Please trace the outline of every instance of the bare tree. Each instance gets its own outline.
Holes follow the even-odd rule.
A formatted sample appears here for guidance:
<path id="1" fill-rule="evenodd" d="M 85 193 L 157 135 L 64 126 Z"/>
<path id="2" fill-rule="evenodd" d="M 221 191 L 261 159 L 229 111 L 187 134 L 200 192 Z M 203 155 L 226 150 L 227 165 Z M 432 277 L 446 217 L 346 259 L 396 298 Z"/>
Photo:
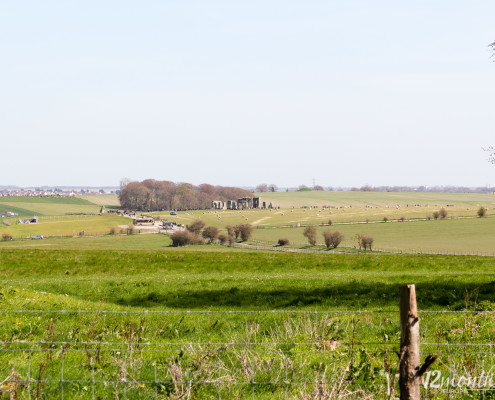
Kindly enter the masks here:
<path id="1" fill-rule="evenodd" d="M 274 184 L 269 184 L 268 187 L 268 191 L 273 192 L 274 192 L 278 191 L 278 186 Z"/>
<path id="2" fill-rule="evenodd" d="M 317 241 L 317 232 L 315 227 L 313 226 L 307 226 L 304 231 L 303 234 L 308 240 L 309 244 L 313 246 L 316 245 Z"/>
<path id="3" fill-rule="evenodd" d="M 268 192 L 268 185 L 266 184 L 258 184 L 260 185 L 256 186 L 256 192 L 261 192 L 259 193 Z"/>
<path id="4" fill-rule="evenodd" d="M 229 237 L 230 236 L 234 236 L 235 234 L 235 230 L 233 225 L 226 225 L 225 227 L 227 231 Z"/>
<path id="5" fill-rule="evenodd" d="M 205 226 L 206 225 L 205 222 L 199 219 L 198 219 L 194 221 L 187 227 L 188 231 L 193 232 L 191 233 L 199 234 Z"/>
<path id="6" fill-rule="evenodd" d="M 495 164 L 495 147 L 491 146 L 490 147 L 484 148 L 482 149 L 490 154 L 489 155 L 488 161 L 493 164 Z M 494 50 L 495 52 L 495 47 Z M 495 46 L 495 43 L 494 44 Z"/>
<path id="7" fill-rule="evenodd" d="M 325 244 L 328 249 L 333 248 L 337 248 L 340 244 L 344 238 L 344 237 L 340 232 L 327 230 L 328 231 L 323 232 L 323 236 L 324 238 Z"/>
<path id="8" fill-rule="evenodd" d="M 249 240 L 252 235 L 253 229 L 251 224 L 242 224 L 244 225 L 240 225 L 240 233 L 241 239 L 242 241 L 246 241 Z"/>
<path id="9" fill-rule="evenodd" d="M 214 242 L 218 237 L 219 233 L 219 229 L 217 227 L 211 226 L 209 226 L 205 228 L 202 233 L 203 238 L 207 239 L 209 242 L 210 243 Z"/>

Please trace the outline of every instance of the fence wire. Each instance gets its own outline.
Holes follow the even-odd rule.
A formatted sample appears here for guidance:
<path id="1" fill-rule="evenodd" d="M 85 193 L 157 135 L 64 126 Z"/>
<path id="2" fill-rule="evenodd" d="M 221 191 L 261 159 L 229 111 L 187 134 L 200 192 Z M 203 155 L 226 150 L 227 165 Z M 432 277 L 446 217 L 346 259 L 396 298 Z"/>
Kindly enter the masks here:
<path id="1" fill-rule="evenodd" d="M 228 398 L 262 399 L 393 398 L 398 395 L 398 355 L 400 351 L 400 335 L 399 314 L 397 310 L 272 310 L 266 311 L 248 310 L 9 310 L 0 310 L 0 399 L 2 390 L 13 399 L 92 398 L 154 399 L 177 398 L 223 399 Z M 437 379 L 437 373 L 450 382 L 467 375 L 471 377 L 495 373 L 495 310 L 421 310 L 421 357 L 438 356 L 428 382 L 446 382 Z M 481 387 L 464 385 L 457 393 L 449 393 L 449 398 L 465 398 L 467 392 L 482 399 L 492 394 L 494 385 Z M 453 387 L 435 387 L 436 383 L 421 389 L 430 398 L 445 398 L 445 390 Z"/>

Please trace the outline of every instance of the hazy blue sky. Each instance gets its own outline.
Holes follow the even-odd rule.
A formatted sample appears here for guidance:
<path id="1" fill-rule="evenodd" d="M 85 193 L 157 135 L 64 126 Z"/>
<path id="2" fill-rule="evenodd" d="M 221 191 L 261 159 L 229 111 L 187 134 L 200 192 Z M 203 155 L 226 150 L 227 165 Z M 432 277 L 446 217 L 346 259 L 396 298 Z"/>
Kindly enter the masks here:
<path id="1" fill-rule="evenodd" d="M 326 186 L 393 185 L 495 185 L 495 166 L 488 164 L 481 146 L 495 145 L 495 66 L 487 45 L 495 39 L 495 0 L 336 1 L 231 1 L 60 1 L 33 1 L 5 0 L 0 2 L 0 109 L 1 161 L 0 184 L 35 185 L 118 185 L 121 178 L 142 179 L 149 178 L 229 185 L 254 185 L 268 181 L 283 186 L 318 183 Z"/>

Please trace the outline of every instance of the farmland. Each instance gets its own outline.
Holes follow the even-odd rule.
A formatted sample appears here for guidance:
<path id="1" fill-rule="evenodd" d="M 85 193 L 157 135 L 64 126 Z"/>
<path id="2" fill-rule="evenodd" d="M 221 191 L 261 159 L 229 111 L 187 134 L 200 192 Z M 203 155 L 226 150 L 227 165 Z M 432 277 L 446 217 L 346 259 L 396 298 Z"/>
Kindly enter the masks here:
<path id="1" fill-rule="evenodd" d="M 284 208 L 271 210 L 215 211 L 181 211 L 175 216 L 160 211 L 153 216 L 187 225 L 198 218 L 222 229 L 229 224 L 252 223 L 255 227 L 251 240 L 236 247 L 218 244 L 172 247 L 168 234 L 125 234 L 117 226 L 129 224 L 131 219 L 110 214 L 96 215 L 68 215 L 79 207 L 100 207 L 116 200 L 98 196 L 98 200 L 77 199 L 72 203 L 17 201 L 37 212 L 45 205 L 53 215 L 40 216 L 39 224 L 21 225 L 10 218 L 11 225 L 0 225 L 0 234 L 8 233 L 19 239 L 38 234 L 49 236 L 42 240 L 0 240 L 0 338 L 6 351 L 0 353 L 0 378 L 34 376 L 31 386 L 22 384 L 14 388 L 19 397 L 46 398 L 112 398 L 124 396 L 135 399 L 164 398 L 315 398 L 315 386 L 328 398 L 336 387 L 352 398 L 387 398 L 397 358 L 399 330 L 396 295 L 401 284 L 416 283 L 421 319 L 423 352 L 439 352 L 438 370 L 463 372 L 476 359 L 488 362 L 493 355 L 490 349 L 474 347 L 471 355 L 462 344 L 473 346 L 489 344 L 495 327 L 494 310 L 495 257 L 390 254 L 386 252 L 436 252 L 492 255 L 495 221 L 491 196 L 465 195 L 455 201 L 450 197 L 417 206 L 413 204 L 357 203 L 358 195 L 353 193 L 355 203 L 327 208 Z M 249 246 L 260 243 L 275 251 L 277 238 L 287 237 L 296 251 L 307 248 L 322 249 L 322 232 L 327 229 L 342 231 L 346 239 L 338 249 L 311 254 L 256 250 Z M 375 252 L 356 250 L 355 236 L 358 232 L 375 237 Z M 309 247 L 303 235 L 304 225 L 315 224 L 319 243 Z M 444 205 L 449 216 L 437 220 L 426 217 Z M 478 204 L 489 208 L 487 217 L 476 218 Z M 442 393 L 430 393 L 430 398 L 443 398 Z M 448 353 L 439 345 L 449 344 Z M 456 314 L 428 314 L 436 311 Z"/>
<path id="2" fill-rule="evenodd" d="M 98 213 L 101 207 L 84 199 L 75 197 L 28 197 L 21 196 L 17 197 L 0 197 L 0 212 L 8 211 L 17 213 L 21 216 L 44 215 L 53 216 L 69 214 L 84 213 L 93 214 Z"/>
<path id="3" fill-rule="evenodd" d="M 164 398 L 181 395 L 183 388 L 171 372 L 176 368 L 200 381 L 205 380 L 220 365 L 226 384 L 193 384 L 189 389 L 193 395 L 202 398 L 220 397 L 251 398 L 300 398 L 304 392 L 309 396 L 318 359 L 336 370 L 327 377 L 331 385 L 349 359 L 352 368 L 362 368 L 364 362 L 372 368 L 365 373 L 375 377 L 371 380 L 348 376 L 342 390 L 359 393 L 386 393 L 386 382 L 377 372 L 386 369 L 386 361 L 375 347 L 360 345 L 358 351 L 344 344 L 350 337 L 359 342 L 382 342 L 384 337 L 390 338 L 390 350 L 395 351 L 399 330 L 396 309 L 398 285 L 410 282 L 417 283 L 421 310 L 461 310 L 466 307 L 465 292 L 476 294 L 477 303 L 488 309 L 494 308 L 493 286 L 495 266 L 493 258 L 388 255 L 316 255 L 267 253 L 247 251 L 219 251 L 199 252 L 192 249 L 165 249 L 159 250 L 107 251 L 89 250 L 0 250 L 0 302 L 3 310 L 95 310 L 93 314 L 54 313 L 38 314 L 4 314 L 0 324 L 0 336 L 10 341 L 10 353 L 3 352 L 0 372 L 5 377 L 15 368 L 22 378 L 28 371 L 52 382 L 41 387 L 32 385 L 42 397 L 60 396 L 62 367 L 65 396 L 84 399 L 87 394 L 76 381 L 105 381 L 111 382 L 108 387 L 94 382 L 93 389 L 99 398 L 109 398 L 125 389 L 129 398 Z M 424 341 L 456 343 L 463 339 L 465 319 L 430 317 L 426 313 L 422 319 Z M 483 325 L 468 339 L 473 342 L 486 341 L 494 320 L 480 313 L 469 322 Z M 307 382 L 307 386 L 278 385 L 277 369 L 269 366 L 274 362 L 288 368 L 291 380 Z M 181 310 L 260 310 L 254 314 L 180 314 Z M 367 315 L 339 314 L 291 314 L 290 311 L 367 310 Z M 122 312 L 155 311 L 173 311 L 177 314 L 99 314 L 98 310 Z M 49 342 L 45 350 L 25 352 L 22 342 Z M 128 365 L 126 372 L 133 379 L 124 385 L 118 384 L 124 360 Z M 252 340 L 256 342 L 242 347 L 223 346 L 220 353 L 213 343 L 244 343 Z M 251 384 L 251 373 L 260 381 L 275 381 L 273 385 Z M 157 347 L 160 342 L 177 344 L 167 350 Z M 336 343 L 337 348 L 320 348 L 317 343 Z M 286 313 L 264 314 L 263 310 L 285 310 Z M 243 358 L 257 366 L 253 369 L 243 366 Z M 82 346 L 77 343 L 101 343 L 95 350 L 88 344 Z M 59 343 L 72 342 L 64 351 Z M 248 374 L 247 382 L 241 372 L 245 369 Z M 21 385 L 18 393 L 29 390 Z M 238 386 L 227 382 L 246 382 Z M 391 313 L 374 315 L 379 310 Z M 169 382 L 155 385 L 158 376 L 158 381 Z M 476 307 L 474 299 L 469 307 Z"/>
<path id="4" fill-rule="evenodd" d="M 495 194 L 465 193 L 448 193 L 426 192 L 373 192 L 351 191 L 299 191 L 297 192 L 275 192 L 257 193 L 264 201 L 273 202 L 273 204 L 282 208 L 309 206 L 345 206 L 362 207 L 367 205 L 372 206 L 384 207 L 397 205 L 402 206 L 419 204 L 440 207 L 448 204 L 460 206 L 495 205 Z"/>

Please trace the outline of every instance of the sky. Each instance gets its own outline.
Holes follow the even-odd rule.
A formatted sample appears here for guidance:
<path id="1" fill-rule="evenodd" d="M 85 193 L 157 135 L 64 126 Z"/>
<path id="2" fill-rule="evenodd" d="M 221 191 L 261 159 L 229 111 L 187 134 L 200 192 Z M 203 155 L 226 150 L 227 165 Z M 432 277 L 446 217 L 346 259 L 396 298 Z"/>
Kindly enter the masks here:
<path id="1" fill-rule="evenodd" d="M 275 182 L 279 187 L 319 184 L 323 186 L 400 185 L 453 185 L 476 186 L 495 185 L 495 165 L 489 164 L 482 148 L 495 144 L 495 63 L 487 46 L 495 40 L 494 0 L 334 1 L 251 0 L 247 1 L 97 0 L 32 1 L 4 0 L 0 2 L 0 185 L 74 185 L 117 186 L 122 178 L 244 186 Z"/>

